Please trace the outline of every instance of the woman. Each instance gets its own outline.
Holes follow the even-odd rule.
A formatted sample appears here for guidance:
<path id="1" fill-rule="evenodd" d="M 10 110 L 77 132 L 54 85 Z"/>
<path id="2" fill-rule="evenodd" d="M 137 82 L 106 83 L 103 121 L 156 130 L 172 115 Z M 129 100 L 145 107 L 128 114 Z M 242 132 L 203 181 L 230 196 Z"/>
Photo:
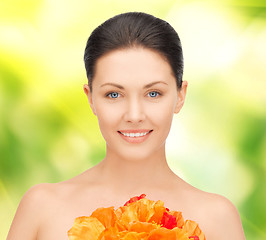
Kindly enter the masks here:
<path id="1" fill-rule="evenodd" d="M 67 232 L 72 226 L 75 218 L 79 216 L 89 216 L 97 207 L 121 206 L 131 197 L 145 193 L 149 199 L 165 201 L 165 206 L 171 209 L 181 211 L 185 219 L 196 220 L 208 240 L 215 239 L 245 239 L 240 219 L 237 210 L 230 201 L 219 195 L 204 192 L 195 188 L 182 180 L 168 166 L 165 154 L 165 142 L 170 130 L 173 115 L 178 113 L 183 106 L 186 94 L 187 82 L 182 80 L 183 68 L 183 56 L 180 41 L 176 32 L 167 22 L 144 13 L 124 13 L 111 18 L 94 30 L 87 43 L 84 57 L 88 80 L 83 88 L 93 112 L 98 119 L 100 130 L 106 142 L 106 154 L 104 159 L 96 166 L 69 180 L 53 184 L 40 184 L 33 187 L 25 194 L 18 208 L 8 236 L 9 240 L 28 240 L 67 239 Z"/>

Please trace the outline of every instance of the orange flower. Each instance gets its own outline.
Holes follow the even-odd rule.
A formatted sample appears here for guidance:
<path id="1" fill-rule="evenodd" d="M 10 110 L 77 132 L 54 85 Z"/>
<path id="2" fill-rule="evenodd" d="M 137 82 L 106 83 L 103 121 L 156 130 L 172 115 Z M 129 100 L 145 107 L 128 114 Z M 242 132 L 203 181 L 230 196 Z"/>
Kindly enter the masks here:
<path id="1" fill-rule="evenodd" d="M 185 231 L 188 232 L 189 235 L 192 240 L 198 240 L 205 239 L 205 235 L 204 234 L 201 230 L 196 222 L 191 220 L 186 220 L 183 228 L 184 228 Z"/>
<path id="2" fill-rule="evenodd" d="M 94 211 L 91 215 L 91 217 L 95 217 L 96 218 L 102 223 L 105 228 L 109 228 L 114 226 L 116 221 L 117 221 L 117 216 L 116 216 L 114 211 L 114 207 L 110 207 L 108 208 L 99 208 Z"/>
<path id="3" fill-rule="evenodd" d="M 105 228 L 102 224 L 97 218 L 91 217 L 87 217 L 83 216 L 85 217 L 79 217 L 75 219 L 74 225 L 68 232 L 68 234 L 69 240 L 94 240 L 98 239 L 98 238 L 101 233 L 101 232 L 105 230 Z"/>
<path id="4" fill-rule="evenodd" d="M 169 209 L 164 207 L 164 203 L 160 200 L 156 202 L 145 198 L 146 194 L 143 194 L 138 197 L 133 197 L 122 206 L 115 210 L 114 207 L 104 208 L 99 208 L 94 211 L 90 217 L 80 217 L 76 219 L 72 228 L 68 232 L 69 240 L 191 240 L 205 240 L 205 237 L 203 233 L 196 222 L 189 220 L 184 221 L 183 217 L 181 212 L 173 211 L 169 211 Z"/>

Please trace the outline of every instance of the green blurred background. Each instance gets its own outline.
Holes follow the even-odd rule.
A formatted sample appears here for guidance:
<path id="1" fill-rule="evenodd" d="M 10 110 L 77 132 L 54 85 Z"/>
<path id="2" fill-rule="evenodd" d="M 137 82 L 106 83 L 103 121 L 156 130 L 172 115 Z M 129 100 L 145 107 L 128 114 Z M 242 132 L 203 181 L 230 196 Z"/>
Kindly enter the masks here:
<path id="1" fill-rule="evenodd" d="M 266 0 L 258 0 L 181 1 L 173 0 L 112 0 L 64 0 L 0 0 L 0 7 L 0 238 L 5 239 L 17 207 L 22 196 L 33 185 L 44 182 L 59 182 L 75 176 L 99 162 L 104 156 L 105 146 L 97 124 L 97 120 L 91 111 L 82 87 L 87 80 L 83 63 L 83 53 L 87 39 L 93 29 L 109 17 L 127 11 L 143 11 L 167 20 L 179 33 L 184 49 L 185 68 L 184 79 L 189 82 L 187 98 L 182 112 L 174 117 L 173 126 L 167 141 L 167 155 L 170 167 L 179 175 L 191 184 L 203 190 L 222 194 L 231 200 L 239 210 L 247 239 L 257 240 L 266 239 L 266 111 Z"/>

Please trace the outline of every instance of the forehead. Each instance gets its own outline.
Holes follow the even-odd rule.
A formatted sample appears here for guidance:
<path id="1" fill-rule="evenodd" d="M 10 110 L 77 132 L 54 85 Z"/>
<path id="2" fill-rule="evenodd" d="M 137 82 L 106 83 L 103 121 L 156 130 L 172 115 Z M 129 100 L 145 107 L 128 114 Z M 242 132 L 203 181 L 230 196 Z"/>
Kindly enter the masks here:
<path id="1" fill-rule="evenodd" d="M 171 66 L 163 56 L 157 52 L 146 48 L 136 47 L 138 48 L 131 48 L 115 50 L 111 52 L 100 57 L 96 63 L 94 76 L 93 83 L 94 86 L 100 85 L 106 82 L 113 82 L 121 84 L 126 86 L 127 85 L 133 86 L 134 85 L 143 85 L 147 84 L 152 81 L 164 81 L 168 83 L 175 83 L 174 77 L 172 73 Z"/>

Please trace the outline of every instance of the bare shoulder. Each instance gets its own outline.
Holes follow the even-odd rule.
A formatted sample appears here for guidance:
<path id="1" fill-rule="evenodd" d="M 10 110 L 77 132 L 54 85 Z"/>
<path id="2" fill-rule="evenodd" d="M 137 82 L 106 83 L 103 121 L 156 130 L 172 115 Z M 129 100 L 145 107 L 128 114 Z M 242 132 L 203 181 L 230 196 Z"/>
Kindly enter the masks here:
<path id="1" fill-rule="evenodd" d="M 208 231 L 206 235 L 206 239 L 233 239 L 244 240 L 245 238 L 243 229 L 240 217 L 237 209 L 231 201 L 224 197 L 220 195 L 211 193 L 203 192 L 202 195 L 202 200 L 201 204 L 203 205 L 206 212 L 206 218 L 207 216 L 206 222 L 208 226 Z"/>
<path id="2" fill-rule="evenodd" d="M 22 240 L 25 239 L 30 240 L 37 239 L 38 228 L 42 220 L 43 214 L 44 209 L 47 204 L 47 202 L 51 201 L 52 192 L 56 189 L 53 184 L 43 183 L 44 184 L 39 184 L 32 187 L 25 193 L 21 200 L 15 215 L 8 234 L 7 240 L 14 240 L 18 239 Z"/>
<path id="3" fill-rule="evenodd" d="M 61 239 L 65 239 L 66 232 L 70 229 L 73 224 L 74 219 L 78 216 L 86 215 L 91 211 L 89 202 L 91 202 L 91 196 L 90 191 L 84 189 L 90 189 L 90 185 L 86 187 L 83 174 L 82 174 L 71 179 L 57 183 L 44 183 L 33 186 L 24 195 L 19 205 L 10 228 L 7 240 L 26 240 Z"/>
<path id="4" fill-rule="evenodd" d="M 53 200 L 52 196 L 56 196 L 54 194 L 57 190 L 58 188 L 57 183 L 43 183 L 35 185 L 28 190 L 24 195 L 20 203 L 19 207 L 22 206 L 28 207 L 29 208 L 33 208 L 38 206 L 39 205 L 45 206 L 47 203 L 48 202 Z"/>
<path id="5" fill-rule="evenodd" d="M 180 181 L 182 182 L 181 189 L 182 199 L 178 198 L 178 194 L 180 195 L 180 187 L 177 195 L 176 194 L 176 199 L 181 199 L 177 202 L 181 207 L 184 214 L 184 218 L 196 221 L 199 225 L 200 229 L 204 232 L 207 240 L 233 239 L 244 240 L 245 238 L 243 229 L 240 217 L 237 209 L 233 203 L 230 200 L 223 196 L 198 189 L 184 181 Z"/>

